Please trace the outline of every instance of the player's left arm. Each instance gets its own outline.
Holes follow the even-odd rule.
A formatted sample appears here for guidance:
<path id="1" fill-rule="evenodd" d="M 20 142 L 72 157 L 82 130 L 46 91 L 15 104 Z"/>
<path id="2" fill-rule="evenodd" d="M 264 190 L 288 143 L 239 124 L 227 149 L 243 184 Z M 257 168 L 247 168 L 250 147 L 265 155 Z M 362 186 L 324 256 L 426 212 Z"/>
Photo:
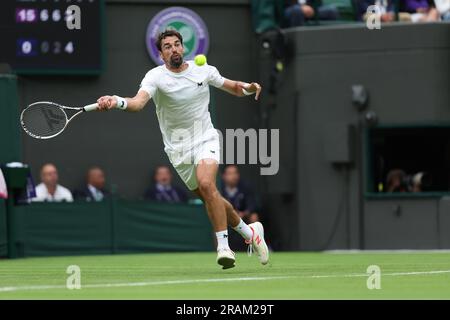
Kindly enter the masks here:
<path id="1" fill-rule="evenodd" d="M 221 89 L 227 92 L 236 96 L 241 97 L 253 94 L 255 94 L 255 100 L 259 100 L 258 99 L 261 92 L 261 85 L 255 82 L 249 83 L 248 83 L 226 79 L 224 79 L 224 83 L 220 89 Z"/>

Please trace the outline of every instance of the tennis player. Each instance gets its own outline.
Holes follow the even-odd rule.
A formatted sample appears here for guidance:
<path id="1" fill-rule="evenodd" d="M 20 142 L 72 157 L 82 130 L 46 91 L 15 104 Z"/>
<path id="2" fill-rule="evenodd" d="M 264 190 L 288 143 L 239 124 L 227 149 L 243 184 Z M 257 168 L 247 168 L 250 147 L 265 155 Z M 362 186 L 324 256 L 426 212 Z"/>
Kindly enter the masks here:
<path id="1" fill-rule="evenodd" d="M 264 230 L 260 221 L 248 225 L 243 222 L 230 203 L 221 196 L 216 187 L 216 177 L 220 160 L 220 149 L 219 134 L 213 127 L 208 109 L 210 99 L 209 84 L 239 97 L 255 94 L 255 101 L 260 96 L 261 86 L 257 83 L 246 83 L 227 79 L 221 76 L 216 68 L 207 64 L 199 66 L 192 61 L 184 61 L 183 56 L 184 52 L 182 35 L 174 30 L 166 30 L 160 34 L 156 44 L 164 64 L 150 70 L 145 76 L 135 97 L 127 98 L 116 96 L 103 96 L 98 99 L 99 109 L 103 111 L 118 108 L 125 111 L 134 112 L 141 111 L 152 97 L 156 106 L 156 111 L 165 147 L 164 149 L 171 163 L 188 188 L 199 196 L 203 201 L 217 237 L 217 262 L 225 269 L 235 267 L 235 253 L 229 248 L 228 239 L 227 224 L 237 231 L 257 254 L 262 264 L 267 264 L 270 256 L 264 238 Z"/>

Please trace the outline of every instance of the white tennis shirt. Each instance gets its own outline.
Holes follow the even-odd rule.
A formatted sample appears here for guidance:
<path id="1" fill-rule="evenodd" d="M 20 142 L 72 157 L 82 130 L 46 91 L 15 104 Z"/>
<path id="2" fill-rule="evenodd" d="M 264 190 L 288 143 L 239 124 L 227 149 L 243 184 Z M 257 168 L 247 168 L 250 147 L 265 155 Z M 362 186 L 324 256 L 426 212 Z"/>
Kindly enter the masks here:
<path id="1" fill-rule="evenodd" d="M 35 188 L 36 193 L 36 197 L 31 199 L 32 201 L 39 202 L 47 201 L 48 202 L 59 202 L 63 201 L 72 202 L 73 198 L 71 192 L 66 188 L 58 184 L 53 195 L 49 193 L 47 188 L 44 183 L 39 183 Z"/>
<path id="2" fill-rule="evenodd" d="M 141 83 L 140 90 L 146 91 L 152 98 L 156 106 L 156 112 L 160 127 L 166 152 L 182 152 L 182 150 L 190 150 L 199 144 L 213 137 L 218 134 L 212 124 L 210 114 L 208 110 L 210 99 L 209 84 L 218 87 L 222 87 L 225 80 L 214 66 L 206 65 L 198 66 L 192 61 L 186 61 L 188 64 L 188 68 L 182 72 L 178 73 L 171 72 L 165 65 L 158 66 L 150 70 L 145 76 Z"/>

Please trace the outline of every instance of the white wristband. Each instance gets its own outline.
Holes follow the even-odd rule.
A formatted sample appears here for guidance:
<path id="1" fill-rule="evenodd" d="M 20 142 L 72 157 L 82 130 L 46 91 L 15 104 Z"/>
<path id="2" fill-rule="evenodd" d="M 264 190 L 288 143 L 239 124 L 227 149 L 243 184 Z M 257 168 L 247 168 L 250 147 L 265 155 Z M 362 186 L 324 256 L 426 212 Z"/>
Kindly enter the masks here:
<path id="1" fill-rule="evenodd" d="M 117 102 L 116 108 L 120 109 L 121 110 L 125 110 L 127 107 L 127 103 L 126 99 L 116 95 L 114 96 Z"/>

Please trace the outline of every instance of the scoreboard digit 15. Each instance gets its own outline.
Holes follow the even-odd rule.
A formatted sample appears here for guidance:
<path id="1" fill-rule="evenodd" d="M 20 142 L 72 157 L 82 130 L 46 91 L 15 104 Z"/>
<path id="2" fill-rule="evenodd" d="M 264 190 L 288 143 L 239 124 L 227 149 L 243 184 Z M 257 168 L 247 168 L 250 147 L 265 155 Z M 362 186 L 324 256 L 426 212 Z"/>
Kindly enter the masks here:
<path id="1" fill-rule="evenodd" d="M 0 63 L 8 63 L 17 74 L 98 74 L 102 71 L 103 57 L 103 27 L 104 0 L 0 0 L 0 37 L 1 41 L 0 58 Z"/>

